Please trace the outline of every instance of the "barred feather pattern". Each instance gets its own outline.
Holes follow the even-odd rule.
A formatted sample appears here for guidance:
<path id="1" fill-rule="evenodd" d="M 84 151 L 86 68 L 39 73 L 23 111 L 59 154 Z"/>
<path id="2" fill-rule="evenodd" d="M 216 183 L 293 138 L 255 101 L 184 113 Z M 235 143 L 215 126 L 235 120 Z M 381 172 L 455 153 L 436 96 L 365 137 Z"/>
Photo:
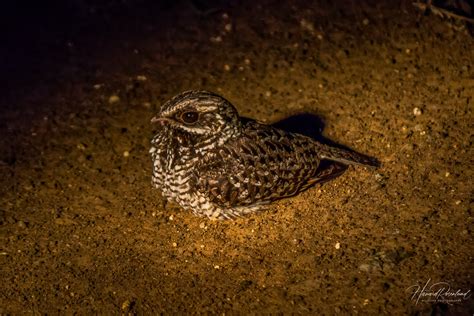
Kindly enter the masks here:
<path id="1" fill-rule="evenodd" d="M 163 196 L 200 216 L 219 219 L 231 219 L 259 210 L 265 205 L 279 199 L 295 195 L 315 184 L 329 180 L 341 174 L 348 164 L 374 165 L 375 161 L 368 157 L 343 149 L 326 146 L 306 136 L 287 132 L 252 120 L 242 120 L 233 106 L 225 99 L 215 94 L 204 91 L 189 91 L 179 95 L 164 104 L 159 114 L 152 120 L 160 123 L 160 130 L 153 139 L 150 151 L 153 163 L 152 184 L 162 191 Z M 321 160 L 335 161 L 322 169 Z M 188 116 L 196 120 L 189 123 Z"/>

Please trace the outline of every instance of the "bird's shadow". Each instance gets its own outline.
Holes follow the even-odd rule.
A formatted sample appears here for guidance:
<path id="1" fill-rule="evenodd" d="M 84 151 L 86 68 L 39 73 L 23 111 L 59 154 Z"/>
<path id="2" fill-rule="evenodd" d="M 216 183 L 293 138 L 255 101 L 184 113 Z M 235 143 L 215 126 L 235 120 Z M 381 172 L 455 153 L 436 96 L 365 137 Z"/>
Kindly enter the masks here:
<path id="1" fill-rule="evenodd" d="M 316 115 L 308 113 L 300 113 L 281 120 L 270 125 L 288 132 L 302 134 L 328 146 L 335 147 L 347 150 L 354 151 L 347 147 L 337 143 L 327 138 L 322 135 L 325 125 L 323 119 Z"/>
<path id="2" fill-rule="evenodd" d="M 274 127 L 281 129 L 287 132 L 302 134 L 328 146 L 334 147 L 353 152 L 356 152 L 348 147 L 337 143 L 327 138 L 322 135 L 325 125 L 323 119 L 316 115 L 309 113 L 300 113 L 281 120 L 270 125 Z M 321 183 L 334 178 L 342 174 L 349 167 L 346 165 L 338 162 L 323 160 L 318 168 L 320 173 L 328 172 L 330 175 L 325 179 Z"/>

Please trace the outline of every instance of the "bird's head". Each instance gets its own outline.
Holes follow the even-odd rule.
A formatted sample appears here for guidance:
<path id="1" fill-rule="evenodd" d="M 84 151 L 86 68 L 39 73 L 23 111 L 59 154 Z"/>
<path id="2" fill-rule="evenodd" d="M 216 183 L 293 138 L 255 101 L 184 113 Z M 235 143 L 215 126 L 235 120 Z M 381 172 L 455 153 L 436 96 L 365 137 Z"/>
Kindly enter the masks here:
<path id="1" fill-rule="evenodd" d="M 211 92 L 194 90 L 184 92 L 174 97 L 162 105 L 160 112 L 152 119 L 152 123 L 160 123 L 163 127 L 175 130 L 180 134 L 185 134 L 189 137 L 196 139 L 205 139 L 217 137 L 231 137 L 240 131 L 240 122 L 238 112 L 231 103 L 222 97 Z"/>

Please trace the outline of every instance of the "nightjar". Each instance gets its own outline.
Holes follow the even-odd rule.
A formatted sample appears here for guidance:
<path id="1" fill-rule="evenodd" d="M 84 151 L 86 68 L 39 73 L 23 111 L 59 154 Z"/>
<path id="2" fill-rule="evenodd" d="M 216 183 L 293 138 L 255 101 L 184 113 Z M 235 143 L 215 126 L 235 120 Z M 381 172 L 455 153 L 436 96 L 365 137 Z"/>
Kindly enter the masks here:
<path id="1" fill-rule="evenodd" d="M 279 199 L 292 196 L 315 184 L 329 180 L 341 174 L 350 165 L 375 166 L 376 160 L 348 150 L 328 146 L 303 135 L 289 132 L 245 118 L 241 118 L 233 105 L 221 96 L 207 91 L 187 91 L 176 96 L 163 105 L 158 115 L 152 119 L 152 123 L 158 123 L 159 131 L 153 139 L 150 151 L 153 163 L 152 184 L 161 190 L 165 198 L 198 215 L 211 218 L 224 219 L 234 218 L 256 211 L 266 204 Z"/>

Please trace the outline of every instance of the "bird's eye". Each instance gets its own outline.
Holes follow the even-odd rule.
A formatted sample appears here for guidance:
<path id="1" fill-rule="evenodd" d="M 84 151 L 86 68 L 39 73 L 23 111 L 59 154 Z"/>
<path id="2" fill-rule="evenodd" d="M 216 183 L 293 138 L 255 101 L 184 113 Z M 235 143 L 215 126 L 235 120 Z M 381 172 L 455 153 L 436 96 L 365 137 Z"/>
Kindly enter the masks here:
<path id="1" fill-rule="evenodd" d="M 196 112 L 188 111 L 190 112 L 185 112 L 182 114 L 181 115 L 181 120 L 186 123 L 188 124 L 192 124 L 196 122 L 197 122 L 198 118 L 199 118 L 199 114 Z"/>

